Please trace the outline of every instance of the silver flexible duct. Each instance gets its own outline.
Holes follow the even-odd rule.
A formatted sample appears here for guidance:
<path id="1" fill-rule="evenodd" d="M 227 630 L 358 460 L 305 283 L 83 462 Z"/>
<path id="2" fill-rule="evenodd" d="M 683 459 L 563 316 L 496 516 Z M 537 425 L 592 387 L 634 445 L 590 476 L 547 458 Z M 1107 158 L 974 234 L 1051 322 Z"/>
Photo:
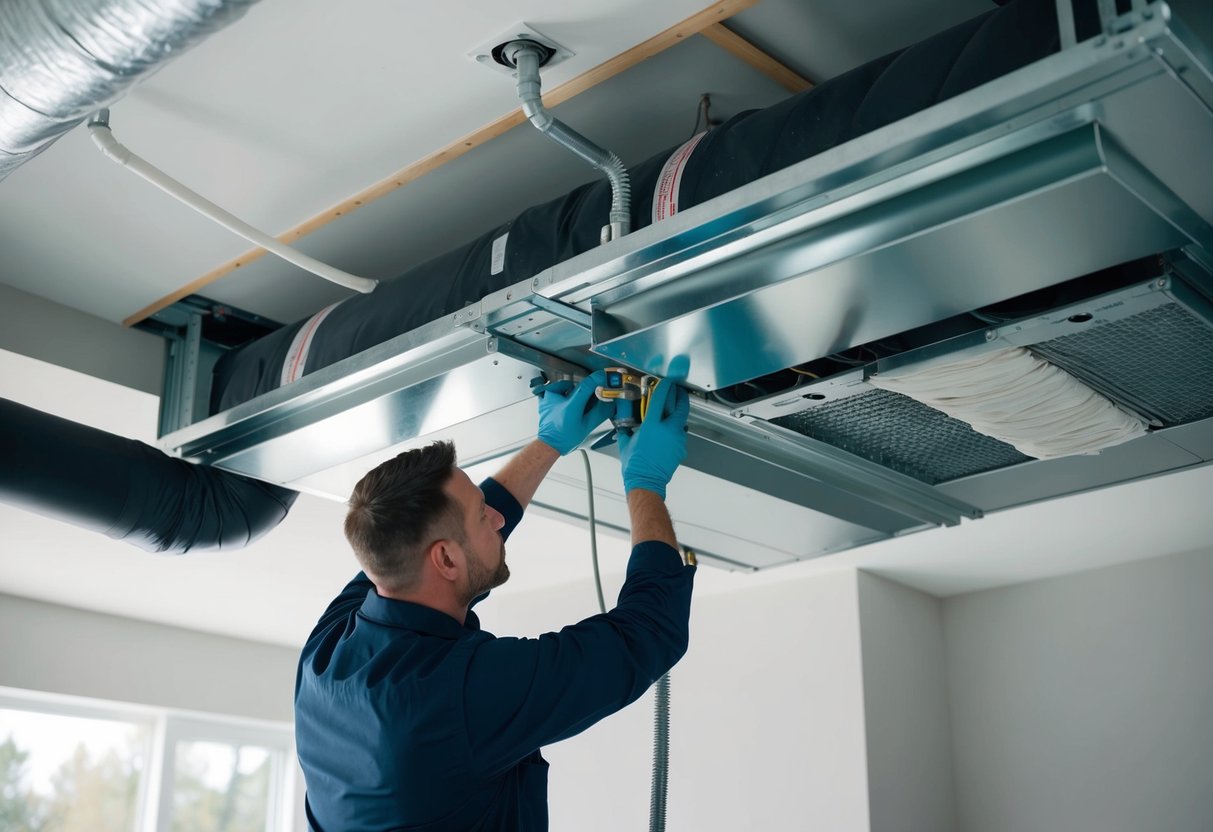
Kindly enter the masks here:
<path id="1" fill-rule="evenodd" d="M 0 0 L 0 180 L 98 110 L 119 98 L 128 88 L 166 62 L 242 16 L 256 0 Z"/>
<path id="2" fill-rule="evenodd" d="M 517 94 L 522 103 L 523 112 L 537 129 L 605 174 L 611 182 L 612 200 L 608 226 L 603 229 L 603 243 L 630 233 L 630 179 L 627 169 L 617 155 L 601 148 L 552 116 L 545 108 L 542 101 L 539 69 L 544 57 L 542 47 L 530 41 L 520 40 L 509 43 L 504 50 L 504 56 L 517 68 Z"/>

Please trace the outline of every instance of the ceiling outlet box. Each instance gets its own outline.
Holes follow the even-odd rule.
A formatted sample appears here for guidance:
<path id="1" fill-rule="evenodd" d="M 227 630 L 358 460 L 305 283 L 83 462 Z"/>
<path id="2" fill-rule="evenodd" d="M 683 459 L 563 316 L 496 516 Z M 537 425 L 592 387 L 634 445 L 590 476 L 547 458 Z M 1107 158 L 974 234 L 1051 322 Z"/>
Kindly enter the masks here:
<path id="1" fill-rule="evenodd" d="M 512 77 L 516 75 L 516 71 L 502 59 L 501 52 L 504 45 L 517 40 L 528 40 L 536 42 L 547 48 L 550 52 L 548 59 L 541 66 L 545 69 L 557 64 L 568 58 L 573 57 L 575 53 L 542 34 L 529 25 L 520 22 L 485 41 L 480 45 L 467 53 L 468 58 L 491 69 Z"/>

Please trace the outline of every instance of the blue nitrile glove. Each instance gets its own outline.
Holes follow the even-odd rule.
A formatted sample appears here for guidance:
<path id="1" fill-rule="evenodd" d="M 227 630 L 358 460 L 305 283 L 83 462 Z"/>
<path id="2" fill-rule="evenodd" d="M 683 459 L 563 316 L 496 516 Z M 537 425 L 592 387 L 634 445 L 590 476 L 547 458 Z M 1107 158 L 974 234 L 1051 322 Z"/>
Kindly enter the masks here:
<path id="1" fill-rule="evenodd" d="M 597 371 L 588 376 L 575 386 L 571 381 L 558 381 L 546 384 L 537 378 L 531 381 L 532 390 L 539 398 L 539 424 L 537 437 L 563 456 L 579 446 L 592 431 L 612 415 L 615 403 L 599 400 L 595 394 L 596 387 L 606 384 L 605 372 Z"/>
<path id="2" fill-rule="evenodd" d="M 672 381 L 662 380 L 651 395 L 646 416 L 640 426 L 631 434 L 620 431 L 618 437 L 625 493 L 640 487 L 655 492 L 664 499 L 666 488 L 675 471 L 686 455 L 686 425 L 690 407 L 687 391 Z"/>

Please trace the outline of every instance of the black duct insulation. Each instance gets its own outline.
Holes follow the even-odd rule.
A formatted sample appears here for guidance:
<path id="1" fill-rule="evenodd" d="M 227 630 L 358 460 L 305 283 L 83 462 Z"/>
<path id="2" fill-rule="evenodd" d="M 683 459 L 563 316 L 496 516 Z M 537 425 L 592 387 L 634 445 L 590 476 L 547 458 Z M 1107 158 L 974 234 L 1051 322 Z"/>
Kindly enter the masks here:
<path id="1" fill-rule="evenodd" d="M 143 443 L 73 422 L 0 398 L 0 501 L 125 541 L 151 552 L 183 553 L 195 549 L 231 549 L 243 547 L 275 527 L 285 516 L 298 494 L 289 490 L 212 468 L 194 465 L 171 457 Z"/>
<path id="2" fill-rule="evenodd" d="M 691 207 L 926 108 L 1049 55 L 1059 48 L 1054 0 L 1012 0 L 1005 5 L 905 49 L 876 60 L 764 110 L 741 113 L 709 132 L 696 146 L 685 166 L 678 203 L 681 210 Z M 604 179 L 578 188 L 561 198 L 525 211 L 510 223 L 494 229 L 469 244 L 380 285 L 373 294 L 349 298 L 332 310 L 314 330 L 302 374 L 309 373 L 436 319 L 599 245 L 600 230 L 607 218 L 611 199 L 609 183 Z M 224 357 L 215 368 L 211 410 L 218 413 L 277 387 L 294 338 L 310 321 L 299 321 Z M 671 150 L 632 168 L 632 229 L 642 228 L 651 222 L 654 185 Z M 1099 30 L 1093 2 L 1082 1 L 1074 11 L 1080 39 Z M 492 243 L 508 233 L 503 270 L 491 274 Z"/>

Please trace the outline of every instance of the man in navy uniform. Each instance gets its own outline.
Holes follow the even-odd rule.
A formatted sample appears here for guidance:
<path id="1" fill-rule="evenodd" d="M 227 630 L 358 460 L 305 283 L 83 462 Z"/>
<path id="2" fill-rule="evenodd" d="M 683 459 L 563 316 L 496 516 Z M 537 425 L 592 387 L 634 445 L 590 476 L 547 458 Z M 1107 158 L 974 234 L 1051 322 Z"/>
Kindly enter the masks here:
<path id="1" fill-rule="evenodd" d="M 308 823 L 318 832 L 371 832 L 377 830 L 547 830 L 547 764 L 538 749 L 576 734 L 634 701 L 685 653 L 694 567 L 683 565 L 664 500 L 666 486 L 686 453 L 687 392 L 671 381 L 657 385 L 646 418 L 631 436 L 620 434 L 620 458 L 632 529 L 633 548 L 616 608 L 536 639 L 497 637 L 482 630 L 472 606 L 508 578 L 504 543 L 556 459 L 579 446 L 610 414 L 613 404 L 598 401 L 593 392 L 605 379 L 600 371 L 577 385 L 558 381 L 540 389 L 538 437 L 478 488 L 455 464 L 454 446 L 443 442 L 403 453 L 369 472 L 353 490 L 345 523 L 346 534 L 363 570 L 327 608 L 302 652 L 296 687 L 297 753 L 306 778 Z"/>

